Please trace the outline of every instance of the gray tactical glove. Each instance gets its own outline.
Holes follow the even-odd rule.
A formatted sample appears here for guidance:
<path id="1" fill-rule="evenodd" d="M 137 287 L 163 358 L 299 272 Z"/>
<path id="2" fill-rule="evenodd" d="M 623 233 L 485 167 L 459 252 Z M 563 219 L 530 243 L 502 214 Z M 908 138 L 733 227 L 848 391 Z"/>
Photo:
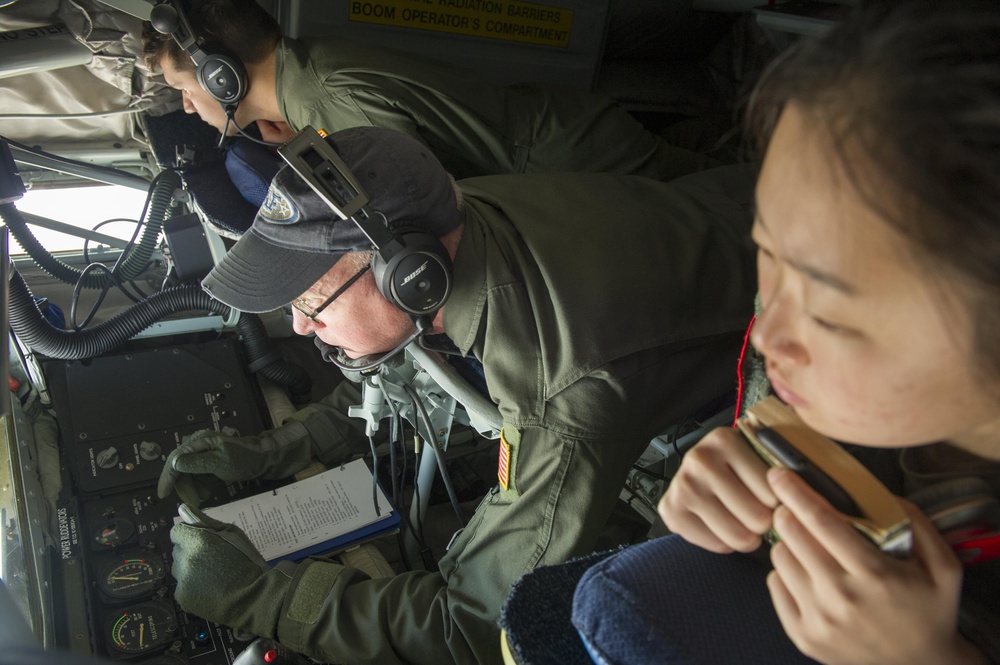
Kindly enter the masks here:
<path id="1" fill-rule="evenodd" d="M 184 521 L 171 528 L 170 537 L 174 545 L 171 571 L 177 582 L 174 598 L 186 612 L 257 636 L 274 637 L 284 597 L 294 575 L 296 564 L 285 560 L 274 567 L 269 567 L 242 531 L 234 525 L 220 522 L 186 505 L 180 505 L 179 512 Z"/>
<path id="2" fill-rule="evenodd" d="M 227 482 L 251 480 L 256 478 L 279 479 L 293 475 L 308 465 L 314 452 L 326 465 L 338 464 L 352 454 L 347 428 L 337 418 L 346 420 L 347 416 L 319 403 L 304 408 L 288 418 L 282 426 L 255 436 L 239 437 L 225 427 L 223 431 L 201 430 L 184 438 L 181 443 L 167 458 L 157 486 L 158 497 L 164 498 L 175 490 L 182 501 L 196 507 L 206 498 L 196 480 L 196 474 L 211 474 Z"/>

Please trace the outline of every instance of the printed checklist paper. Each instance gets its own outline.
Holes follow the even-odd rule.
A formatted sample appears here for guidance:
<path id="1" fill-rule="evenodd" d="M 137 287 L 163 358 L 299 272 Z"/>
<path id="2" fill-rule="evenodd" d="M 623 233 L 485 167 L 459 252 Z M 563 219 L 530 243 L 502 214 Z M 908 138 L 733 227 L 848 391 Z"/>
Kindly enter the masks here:
<path id="1" fill-rule="evenodd" d="M 381 490 L 376 489 L 381 516 L 376 514 L 372 491 L 372 474 L 363 460 L 360 459 L 277 489 L 204 510 L 206 514 L 218 520 L 234 524 L 243 530 L 265 560 L 271 562 L 282 559 L 300 559 L 310 555 L 347 547 L 360 541 L 398 529 L 399 517 Z"/>

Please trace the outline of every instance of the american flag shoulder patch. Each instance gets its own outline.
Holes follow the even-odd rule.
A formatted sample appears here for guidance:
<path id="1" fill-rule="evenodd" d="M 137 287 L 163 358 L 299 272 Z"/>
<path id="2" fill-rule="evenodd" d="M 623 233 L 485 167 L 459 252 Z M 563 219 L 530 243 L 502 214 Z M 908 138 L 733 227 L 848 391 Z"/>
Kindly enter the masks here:
<path id="1" fill-rule="evenodd" d="M 498 477 L 499 483 L 504 490 L 509 490 L 509 485 L 510 451 L 510 446 L 506 440 L 501 429 L 500 438 L 498 468 Z"/>

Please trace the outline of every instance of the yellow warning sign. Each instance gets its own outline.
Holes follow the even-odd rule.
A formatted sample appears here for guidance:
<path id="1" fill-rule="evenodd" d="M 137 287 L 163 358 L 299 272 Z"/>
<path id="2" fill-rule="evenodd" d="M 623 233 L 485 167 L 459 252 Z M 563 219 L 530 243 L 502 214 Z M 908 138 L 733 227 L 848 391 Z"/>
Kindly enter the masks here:
<path id="1" fill-rule="evenodd" d="M 433 31 L 566 48 L 569 44 L 573 15 L 572 10 L 512 0 L 351 0 L 349 4 L 349 20 L 421 30 Z"/>

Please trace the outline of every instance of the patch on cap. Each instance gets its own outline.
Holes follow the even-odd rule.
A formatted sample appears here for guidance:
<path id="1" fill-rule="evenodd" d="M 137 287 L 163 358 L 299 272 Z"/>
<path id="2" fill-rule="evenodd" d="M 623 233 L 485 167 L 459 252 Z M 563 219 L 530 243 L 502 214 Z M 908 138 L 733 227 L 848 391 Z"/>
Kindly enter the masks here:
<path id="1" fill-rule="evenodd" d="M 299 218 L 299 211 L 272 181 L 270 185 L 266 196 L 259 210 L 258 214 L 267 221 L 276 224 L 293 224 L 297 222 Z"/>

